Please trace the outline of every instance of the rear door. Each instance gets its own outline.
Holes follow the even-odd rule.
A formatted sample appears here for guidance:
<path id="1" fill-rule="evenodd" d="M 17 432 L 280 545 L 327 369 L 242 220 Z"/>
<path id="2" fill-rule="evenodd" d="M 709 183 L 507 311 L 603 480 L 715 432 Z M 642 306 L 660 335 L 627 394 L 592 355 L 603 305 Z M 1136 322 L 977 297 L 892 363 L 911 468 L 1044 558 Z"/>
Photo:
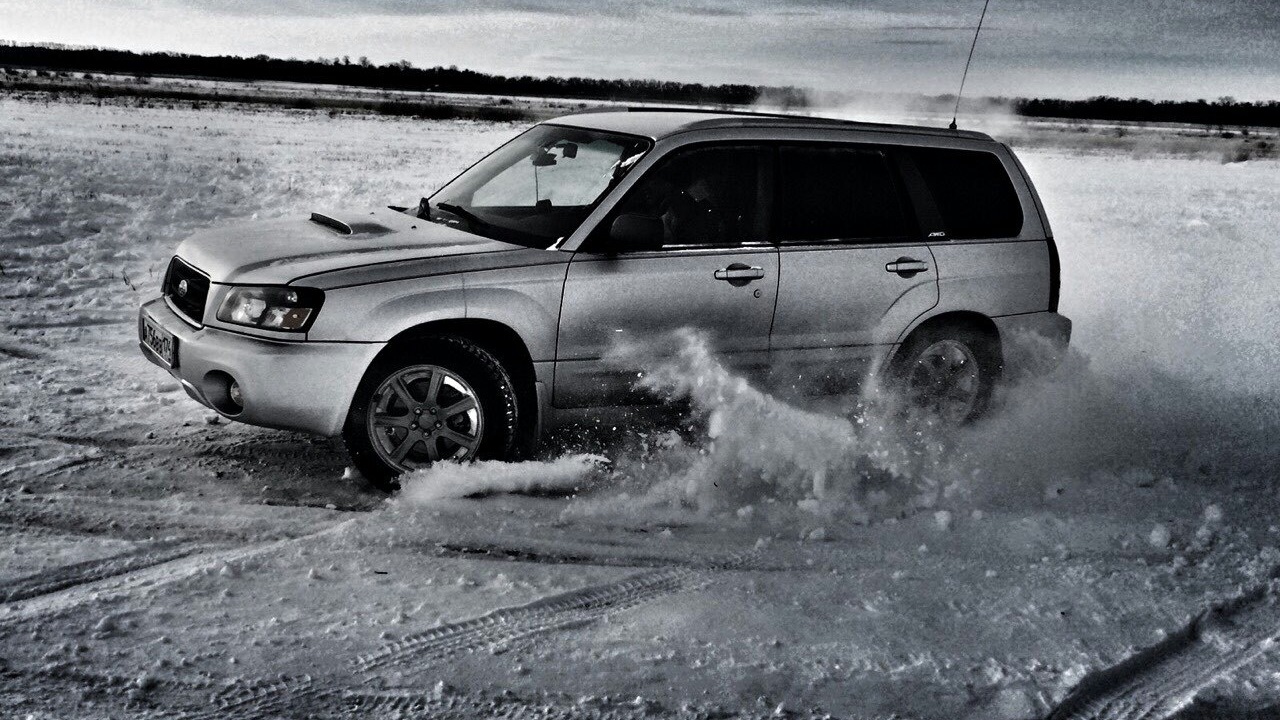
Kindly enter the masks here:
<path id="1" fill-rule="evenodd" d="M 774 233 L 779 247 L 779 291 L 771 342 L 777 372 L 793 375 L 776 379 L 804 390 L 839 391 L 851 386 L 867 371 L 870 359 L 884 354 L 903 329 L 938 303 L 938 276 L 929 247 L 924 243 L 891 149 L 868 145 L 825 143 L 793 144 L 779 147 Z"/>
<path id="2" fill-rule="evenodd" d="M 639 368 L 613 365 L 603 359 L 619 340 L 645 341 L 685 327 L 702 332 L 721 359 L 734 368 L 750 372 L 766 366 L 778 278 L 778 253 L 768 241 L 769 206 L 768 195 L 772 177 L 772 152 L 758 145 L 718 144 L 675 149 L 641 178 L 571 261 L 566 278 L 559 331 L 553 403 L 562 408 L 630 404 L 654 399 L 633 391 Z M 666 237 L 660 250 L 621 253 L 610 246 L 607 231 L 616 215 L 631 213 L 661 219 Z"/>
<path id="3" fill-rule="evenodd" d="M 980 149 L 914 148 L 907 152 L 908 172 L 917 172 L 937 212 L 934 227 L 943 231 L 931 233 L 930 246 L 940 270 L 940 290 L 945 308 L 978 312 L 990 317 L 1043 311 L 1056 306 L 1056 251 L 1039 219 L 1034 199 L 1012 155 L 998 145 Z"/>

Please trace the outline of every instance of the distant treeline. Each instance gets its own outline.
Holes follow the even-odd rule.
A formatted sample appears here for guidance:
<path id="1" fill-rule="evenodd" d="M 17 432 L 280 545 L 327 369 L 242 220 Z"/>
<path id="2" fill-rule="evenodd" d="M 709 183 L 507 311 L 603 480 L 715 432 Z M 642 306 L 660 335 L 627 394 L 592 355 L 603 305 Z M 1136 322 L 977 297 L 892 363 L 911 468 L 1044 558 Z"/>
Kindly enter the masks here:
<path id="1" fill-rule="evenodd" d="M 574 77 L 568 78 L 492 75 L 453 67 L 415 68 L 407 61 L 375 66 L 363 57 L 353 62 L 349 57 L 317 60 L 280 59 L 268 57 L 206 56 L 172 53 L 139 53 L 111 49 L 49 47 L 8 44 L 0 47 L 0 66 L 120 74 L 211 78 L 223 80 L 264 80 L 344 85 L 381 89 L 625 101 L 662 102 L 725 105 L 748 105 L 763 99 L 790 106 L 803 106 L 804 92 L 797 88 L 766 87 L 741 84 L 710 85 L 650 80 L 608 80 Z"/>
<path id="2" fill-rule="evenodd" d="M 353 62 L 349 57 L 314 60 L 282 59 L 259 55 L 253 57 L 192 55 L 176 53 L 143 53 L 106 49 L 0 43 L 0 66 L 62 72 L 72 71 L 143 76 L 166 76 L 228 80 L 265 80 L 342 85 L 381 89 L 577 99 L 715 105 L 749 105 L 761 103 L 784 108 L 805 108 L 808 93 L 800 88 L 733 84 L 711 85 L 652 80 L 571 78 L 493 75 L 452 67 L 415 68 L 407 60 L 378 66 L 362 57 Z M 1085 100 L 1002 98 L 991 101 L 1010 104 L 1017 114 L 1030 117 L 1131 122 L 1170 122 L 1222 126 L 1280 127 L 1280 102 L 1239 102 L 1230 97 L 1211 101 L 1156 101 L 1134 98 L 1097 97 Z"/>
<path id="3" fill-rule="evenodd" d="M 1019 98 L 1011 101 L 1016 114 L 1030 117 L 1137 122 L 1157 122 L 1188 123 L 1228 127 L 1250 126 L 1267 127 L 1280 127 L 1280 101 L 1258 102 L 1240 102 L 1228 97 L 1221 98 L 1215 101 L 1156 101 L 1134 98 L 1126 99 L 1102 96 L 1083 100 L 1028 99 Z"/>
<path id="4" fill-rule="evenodd" d="M 221 104 L 226 103 L 271 106 L 305 110 L 320 109 L 338 112 L 347 111 L 440 120 L 466 119 L 500 122 L 524 121 L 542 119 L 553 114 L 500 103 L 496 105 L 471 105 L 464 103 L 431 100 L 419 101 L 411 98 L 381 99 L 348 98 L 329 96 L 321 97 L 199 90 L 147 84 L 99 84 L 69 85 L 61 83 L 24 80 L 13 80 L 5 83 L 0 76 L 0 88 L 47 93 L 55 96 L 65 93 L 90 96 L 99 100 L 122 99 L 136 101 L 145 107 L 148 102 L 171 103 L 175 101 L 191 103 L 192 108 L 201 108 L 207 103 Z M 35 72 L 68 72 L 39 70 Z"/>

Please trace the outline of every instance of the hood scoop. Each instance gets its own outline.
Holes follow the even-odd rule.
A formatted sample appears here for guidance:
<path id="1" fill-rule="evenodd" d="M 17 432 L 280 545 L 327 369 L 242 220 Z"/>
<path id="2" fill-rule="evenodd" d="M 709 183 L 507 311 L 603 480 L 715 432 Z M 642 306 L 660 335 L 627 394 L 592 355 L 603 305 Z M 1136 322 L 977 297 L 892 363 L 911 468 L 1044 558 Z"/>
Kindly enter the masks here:
<path id="1" fill-rule="evenodd" d="M 383 235 L 393 232 L 392 229 L 372 220 L 346 221 L 323 213 L 313 212 L 310 217 L 311 221 L 329 228 L 344 236 L 367 236 L 374 237 Z"/>

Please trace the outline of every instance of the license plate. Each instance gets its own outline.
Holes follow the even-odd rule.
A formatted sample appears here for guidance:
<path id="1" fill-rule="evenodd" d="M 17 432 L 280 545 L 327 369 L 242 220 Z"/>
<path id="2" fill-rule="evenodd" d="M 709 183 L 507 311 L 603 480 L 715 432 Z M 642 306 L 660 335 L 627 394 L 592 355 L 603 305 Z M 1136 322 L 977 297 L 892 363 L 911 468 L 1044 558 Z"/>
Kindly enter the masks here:
<path id="1" fill-rule="evenodd" d="M 141 342 L 153 352 L 170 368 L 176 368 L 178 364 L 178 338 L 160 326 L 149 316 L 144 315 L 141 330 Z"/>

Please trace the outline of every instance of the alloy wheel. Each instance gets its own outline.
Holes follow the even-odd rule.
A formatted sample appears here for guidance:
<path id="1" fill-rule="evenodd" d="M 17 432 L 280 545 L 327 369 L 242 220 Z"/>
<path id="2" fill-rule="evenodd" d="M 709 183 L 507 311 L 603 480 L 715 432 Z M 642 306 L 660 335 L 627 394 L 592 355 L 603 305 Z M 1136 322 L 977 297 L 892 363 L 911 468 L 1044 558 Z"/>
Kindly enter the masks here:
<path id="1" fill-rule="evenodd" d="M 395 371 L 377 387 L 369 407 L 366 422 L 374 450 L 385 463 L 405 473 L 442 460 L 463 460 L 475 457 L 483 438 L 483 417 L 476 392 L 463 378 L 447 369 L 436 365 L 415 365 Z"/>
<path id="2" fill-rule="evenodd" d="M 930 344 L 917 357 L 908 376 L 908 395 L 913 404 L 933 416 L 948 423 L 959 424 L 970 418 L 977 410 L 982 394 L 981 367 L 972 350 L 964 343 L 951 339 L 943 339 Z"/>

